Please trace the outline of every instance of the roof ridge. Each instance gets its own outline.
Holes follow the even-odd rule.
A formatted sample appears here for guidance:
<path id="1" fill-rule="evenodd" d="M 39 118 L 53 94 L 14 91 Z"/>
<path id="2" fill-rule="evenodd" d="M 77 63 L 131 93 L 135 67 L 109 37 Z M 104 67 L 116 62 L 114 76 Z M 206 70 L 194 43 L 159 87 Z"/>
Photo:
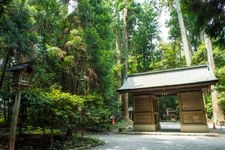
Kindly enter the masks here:
<path id="1" fill-rule="evenodd" d="M 208 65 L 204 64 L 206 65 L 203 65 L 191 66 L 180 68 L 170 69 L 162 70 L 158 70 L 146 72 L 139 73 L 127 75 L 127 77 L 130 77 L 144 75 L 155 74 L 159 73 L 170 72 L 176 71 L 189 70 L 199 68 L 207 67 L 208 69 Z"/>

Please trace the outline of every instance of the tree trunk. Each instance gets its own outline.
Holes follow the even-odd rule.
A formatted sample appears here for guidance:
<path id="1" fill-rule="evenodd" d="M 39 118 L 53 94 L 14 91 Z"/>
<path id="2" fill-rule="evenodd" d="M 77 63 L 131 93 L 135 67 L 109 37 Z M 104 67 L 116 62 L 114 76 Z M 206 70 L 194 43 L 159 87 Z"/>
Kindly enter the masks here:
<path id="1" fill-rule="evenodd" d="M 66 133 L 66 139 L 69 141 L 71 141 L 73 132 L 73 129 L 70 127 L 68 127 Z"/>
<path id="2" fill-rule="evenodd" d="M 121 65 L 121 56 L 120 52 L 119 39 L 117 34 L 116 37 L 116 48 L 117 58 L 116 56 L 117 60 L 117 65 Z M 120 87 L 121 85 L 122 78 L 121 75 L 121 70 L 119 70 L 117 74 L 118 84 Z M 118 99 L 120 105 L 122 102 L 121 96 L 122 95 L 118 94 Z"/>
<path id="3" fill-rule="evenodd" d="M 9 103 L 13 101 L 12 100 L 10 96 L 7 100 L 9 101 L 7 101 L 8 105 L 7 116 L 7 124 L 10 124 L 10 121 L 12 116 L 11 115 L 12 105 Z"/>
<path id="4" fill-rule="evenodd" d="M 124 9 L 124 41 L 125 46 L 124 51 L 125 49 L 124 56 L 125 54 L 124 59 L 124 75 L 123 79 L 125 79 L 128 71 L 128 15 L 127 0 L 125 0 L 125 3 L 126 5 Z M 129 119 L 128 110 L 128 93 L 124 93 L 122 96 L 123 110 L 123 118 L 125 119 Z"/>
<path id="5" fill-rule="evenodd" d="M 206 46 L 207 51 L 207 55 L 209 67 L 211 67 L 212 70 L 215 75 L 216 69 L 213 55 L 213 52 L 211 40 L 207 35 L 207 34 L 204 33 L 205 46 Z"/>
<path id="6" fill-rule="evenodd" d="M 2 89 L 3 83 L 7 69 L 8 64 L 10 59 L 11 53 L 12 55 L 12 50 L 8 50 L 4 63 L 1 77 L 0 82 L 0 91 Z"/>
<path id="7" fill-rule="evenodd" d="M 179 0 L 175 0 L 177 14 L 178 16 L 179 23 L 182 39 L 182 40 L 184 48 L 185 57 L 186 63 L 187 66 L 191 66 L 191 61 L 192 53 L 190 45 L 187 34 L 184 22 L 183 17 L 180 6 Z"/>
<path id="8" fill-rule="evenodd" d="M 20 106 L 21 96 L 21 90 L 19 89 L 18 88 L 17 92 L 14 105 L 13 110 L 12 119 L 10 129 L 10 137 L 9 146 L 9 150 L 13 150 L 15 149 L 16 137 L 16 133 L 18 118 Z"/>
<path id="9" fill-rule="evenodd" d="M 219 104 L 218 95 L 218 91 L 217 93 L 216 87 L 215 85 L 211 85 L 211 94 L 213 110 L 213 121 L 214 123 L 218 123 L 218 121 L 223 120 L 224 120 L 224 116 L 223 109 L 220 103 Z M 215 61 L 214 63 L 213 53 L 212 44 L 210 39 L 204 32 L 205 45 L 207 50 L 208 62 L 209 66 L 212 70 L 215 75 L 216 70 Z"/>

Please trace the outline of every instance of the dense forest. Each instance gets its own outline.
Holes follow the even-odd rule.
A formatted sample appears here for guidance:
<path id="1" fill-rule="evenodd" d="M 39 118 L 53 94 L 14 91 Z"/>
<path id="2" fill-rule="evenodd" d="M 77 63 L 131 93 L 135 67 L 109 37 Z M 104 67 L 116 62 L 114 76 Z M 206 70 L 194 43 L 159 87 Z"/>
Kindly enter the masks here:
<path id="1" fill-rule="evenodd" d="M 1 127 L 6 127 L 5 133 L 10 125 L 12 110 L 15 98 L 15 89 L 11 85 L 13 75 L 8 70 L 17 64 L 32 63 L 33 71 L 31 78 L 31 85 L 22 91 L 18 127 L 19 134 L 37 132 L 53 134 L 60 132 L 66 133 L 67 139 L 71 138 L 72 134 L 81 129 L 103 131 L 109 128 L 110 121 L 109 116 L 115 115 L 118 119 L 127 118 L 126 109 L 129 97 L 125 94 L 121 97 L 116 91 L 121 85 L 127 74 L 183 67 L 192 65 L 209 64 L 214 70 L 219 82 L 213 90 L 216 94 L 217 106 L 224 114 L 225 105 L 225 2 L 221 0 L 210 0 L 206 1 L 198 0 L 166 0 L 147 0 L 143 1 L 133 0 L 1 0 L 0 5 L 0 118 Z M 164 20 L 169 31 L 167 41 L 163 40 L 160 21 L 162 11 L 166 11 L 170 17 Z M 210 92 L 206 96 L 206 109 L 210 120 L 213 115 L 213 110 Z"/>

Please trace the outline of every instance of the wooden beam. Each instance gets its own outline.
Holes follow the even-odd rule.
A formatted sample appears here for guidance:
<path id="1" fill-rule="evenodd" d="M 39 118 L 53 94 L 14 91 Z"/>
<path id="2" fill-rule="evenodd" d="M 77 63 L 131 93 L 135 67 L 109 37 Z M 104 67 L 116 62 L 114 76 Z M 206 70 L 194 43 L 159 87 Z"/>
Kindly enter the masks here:
<path id="1" fill-rule="evenodd" d="M 155 99 L 158 99 L 158 97 L 154 95 L 150 95 Z"/>
<path id="2" fill-rule="evenodd" d="M 153 93 L 153 95 L 155 95 L 154 93 L 158 91 L 160 91 L 160 93 L 170 93 L 167 91 L 175 91 L 175 92 L 172 93 L 177 93 L 176 91 L 180 92 L 180 91 L 183 92 L 183 90 L 188 91 L 188 90 L 193 91 L 193 89 L 198 89 L 200 90 L 205 89 L 209 89 L 211 85 L 216 83 L 216 81 L 210 81 L 210 82 L 194 83 L 190 84 L 176 85 L 171 86 L 155 87 L 148 88 L 134 89 L 130 89 L 122 91 L 118 91 L 122 93 L 125 92 L 134 93 L 141 92 L 145 91 Z"/>

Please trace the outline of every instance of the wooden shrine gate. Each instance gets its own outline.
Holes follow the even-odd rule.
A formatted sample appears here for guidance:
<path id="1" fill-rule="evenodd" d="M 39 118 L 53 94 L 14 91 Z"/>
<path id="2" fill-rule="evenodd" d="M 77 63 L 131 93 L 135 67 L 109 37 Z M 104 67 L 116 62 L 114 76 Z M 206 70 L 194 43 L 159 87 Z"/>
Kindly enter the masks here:
<path id="1" fill-rule="evenodd" d="M 180 116 L 181 132 L 208 132 L 207 120 L 204 107 L 203 96 L 203 91 L 210 88 L 211 85 L 216 83 L 217 80 L 211 70 L 206 66 L 195 66 L 197 67 L 192 67 L 154 72 L 141 73 L 133 75 L 128 76 L 124 82 L 122 86 L 118 91 L 121 93 L 128 93 L 132 94 L 133 99 L 134 119 L 134 124 L 133 129 L 139 131 L 155 131 L 160 129 L 158 108 L 157 97 L 165 94 L 172 95 L 177 95 L 179 102 L 180 112 Z"/>
<path id="2" fill-rule="evenodd" d="M 204 103 L 202 97 L 202 92 L 200 91 L 196 91 L 192 92 L 188 92 L 178 93 L 177 95 L 179 99 L 180 117 L 181 131 L 184 132 L 208 132 L 207 122 L 206 117 L 204 106 Z M 156 131 L 160 129 L 159 118 L 158 106 L 157 97 L 153 95 L 143 95 L 139 96 L 135 96 L 133 97 L 134 119 L 134 127 L 133 125 L 134 130 L 141 131 Z"/>

